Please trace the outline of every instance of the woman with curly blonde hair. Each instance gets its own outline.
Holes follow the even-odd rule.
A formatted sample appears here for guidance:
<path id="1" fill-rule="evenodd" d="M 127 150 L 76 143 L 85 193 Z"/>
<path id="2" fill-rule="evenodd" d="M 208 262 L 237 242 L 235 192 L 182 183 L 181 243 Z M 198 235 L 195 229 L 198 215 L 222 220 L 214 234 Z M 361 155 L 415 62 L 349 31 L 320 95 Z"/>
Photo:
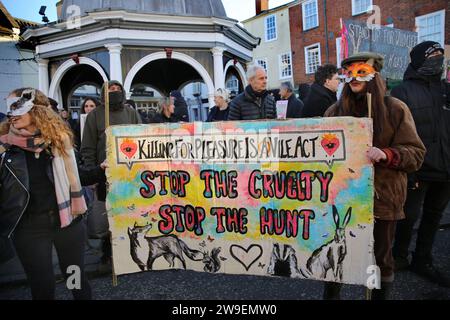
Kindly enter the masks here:
<path id="1" fill-rule="evenodd" d="M 52 258 L 52 247 L 55 246 L 58 256 L 62 274 L 67 278 L 73 273 L 73 266 L 80 271 L 81 281 L 72 291 L 74 299 L 91 299 L 91 290 L 84 272 L 84 261 L 85 227 L 81 220 L 87 209 L 81 190 L 81 185 L 74 152 L 71 131 L 58 115 L 48 107 L 49 103 L 48 98 L 38 90 L 30 88 L 14 90 L 7 98 L 7 121 L 0 123 L 0 153 L 1 157 L 0 176 L 0 237 L 3 243 L 12 240 L 30 283 L 33 299 L 54 299 L 55 285 Z"/>

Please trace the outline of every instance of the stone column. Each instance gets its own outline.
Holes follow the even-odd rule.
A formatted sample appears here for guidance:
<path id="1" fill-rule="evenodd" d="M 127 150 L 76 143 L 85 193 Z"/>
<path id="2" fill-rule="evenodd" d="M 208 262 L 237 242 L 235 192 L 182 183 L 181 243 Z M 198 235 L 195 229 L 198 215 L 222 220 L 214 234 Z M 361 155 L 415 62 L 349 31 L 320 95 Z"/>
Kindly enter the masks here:
<path id="1" fill-rule="evenodd" d="M 49 79 L 48 66 L 49 60 L 45 59 L 37 59 L 38 65 L 39 90 L 41 91 L 46 95 L 50 94 L 49 93 Z"/>
<path id="2" fill-rule="evenodd" d="M 118 43 L 115 43 L 111 44 L 106 44 L 105 47 L 109 50 L 110 62 L 110 80 L 114 80 L 119 81 L 122 85 L 123 83 L 122 72 L 121 55 L 122 45 Z"/>
<path id="3" fill-rule="evenodd" d="M 215 47 L 211 49 L 211 51 L 213 55 L 214 65 L 214 81 L 215 89 L 221 88 L 225 88 L 225 78 L 224 74 L 223 57 L 223 53 L 225 49 L 221 47 Z"/>

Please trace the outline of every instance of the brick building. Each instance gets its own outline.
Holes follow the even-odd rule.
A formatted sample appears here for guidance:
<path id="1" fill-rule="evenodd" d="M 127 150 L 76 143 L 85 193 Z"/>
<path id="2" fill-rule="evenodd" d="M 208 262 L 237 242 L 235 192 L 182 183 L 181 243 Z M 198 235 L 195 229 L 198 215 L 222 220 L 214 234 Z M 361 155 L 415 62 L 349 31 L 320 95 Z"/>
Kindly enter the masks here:
<path id="1" fill-rule="evenodd" d="M 426 40 L 432 40 L 437 41 L 446 46 L 446 60 L 450 60 L 450 6 L 448 0 L 393 0 L 302 0 L 299 4 L 289 7 L 291 41 L 294 81 L 296 85 L 303 83 L 311 83 L 317 66 L 327 63 L 339 64 L 338 55 L 340 44 L 339 36 L 340 26 L 340 17 L 344 20 L 349 19 L 367 21 L 372 14 L 370 10 L 374 4 L 380 8 L 381 18 L 380 24 L 400 29 L 418 32 L 419 42 Z"/>

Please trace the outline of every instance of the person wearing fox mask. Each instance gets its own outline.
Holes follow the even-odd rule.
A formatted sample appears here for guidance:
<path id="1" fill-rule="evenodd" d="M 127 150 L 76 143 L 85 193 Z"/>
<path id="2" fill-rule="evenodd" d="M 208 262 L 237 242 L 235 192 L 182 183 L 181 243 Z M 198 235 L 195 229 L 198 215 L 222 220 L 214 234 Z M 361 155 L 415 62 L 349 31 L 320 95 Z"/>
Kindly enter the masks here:
<path id="1" fill-rule="evenodd" d="M 373 145 L 367 149 L 367 157 L 374 164 L 375 176 L 374 187 L 375 191 L 374 204 L 374 251 L 376 262 L 381 272 L 381 289 L 372 290 L 372 299 L 377 300 L 389 299 L 390 290 L 394 279 L 394 259 L 392 253 L 392 248 L 397 220 L 404 219 L 403 205 L 406 199 L 407 173 L 416 171 L 422 164 L 426 150 L 417 133 L 414 121 L 408 107 L 401 101 L 392 97 L 385 96 L 386 88 L 380 74 L 383 64 L 383 57 L 375 53 L 357 53 L 342 61 L 342 66 L 344 70 L 345 84 L 340 99 L 325 112 L 326 117 L 350 116 L 357 117 L 369 117 L 373 119 Z M 341 283 L 325 282 L 324 299 L 340 299 Z M 368 94 L 371 94 L 372 106 L 368 107 Z"/>

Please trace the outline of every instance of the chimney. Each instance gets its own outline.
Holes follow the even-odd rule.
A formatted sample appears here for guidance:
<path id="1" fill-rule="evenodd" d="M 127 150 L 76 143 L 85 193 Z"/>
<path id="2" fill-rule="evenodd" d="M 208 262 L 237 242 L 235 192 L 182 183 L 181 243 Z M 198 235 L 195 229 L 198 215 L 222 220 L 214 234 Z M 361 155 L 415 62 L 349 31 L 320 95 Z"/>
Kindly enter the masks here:
<path id="1" fill-rule="evenodd" d="M 256 15 L 259 15 L 261 12 L 266 11 L 269 9 L 269 0 L 255 0 L 256 11 Z"/>
<path id="2" fill-rule="evenodd" d="M 57 19 L 59 22 L 62 18 L 62 11 L 63 1 L 65 0 L 61 0 L 56 3 Z"/>

